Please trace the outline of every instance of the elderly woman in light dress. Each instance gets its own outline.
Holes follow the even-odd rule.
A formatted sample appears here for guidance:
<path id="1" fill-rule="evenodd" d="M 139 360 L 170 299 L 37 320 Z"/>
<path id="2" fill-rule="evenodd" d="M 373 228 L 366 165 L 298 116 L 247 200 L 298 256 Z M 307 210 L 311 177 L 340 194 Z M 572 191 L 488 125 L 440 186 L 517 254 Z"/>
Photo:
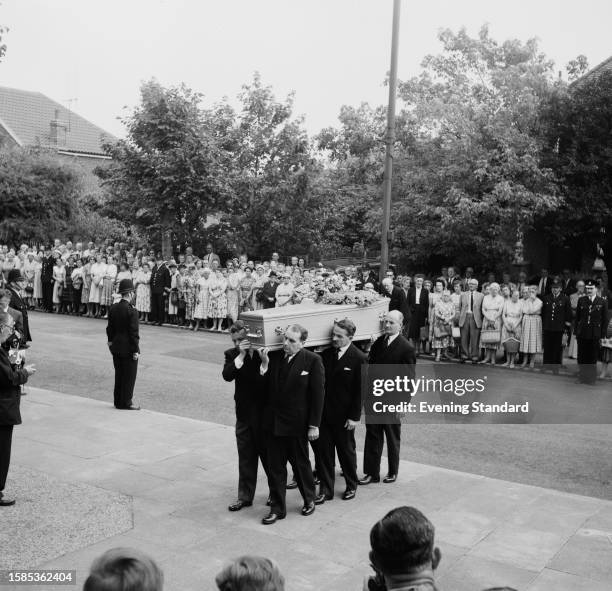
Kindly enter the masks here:
<path id="1" fill-rule="evenodd" d="M 208 316 L 213 319 L 213 324 L 212 329 L 222 333 L 222 321 L 226 318 L 228 311 L 227 307 L 228 303 L 226 291 L 228 286 L 227 278 L 219 268 L 211 278 L 209 289 Z"/>
<path id="2" fill-rule="evenodd" d="M 284 271 L 281 275 L 281 282 L 278 286 L 276 292 L 276 307 L 280 307 L 285 306 L 292 303 L 292 300 L 294 293 L 295 286 L 290 282 L 290 275 Z"/>
<path id="3" fill-rule="evenodd" d="M 454 343 L 452 335 L 452 324 L 456 314 L 456 309 L 451 297 L 450 291 L 445 289 L 441 293 L 434 306 L 432 322 L 433 327 L 432 332 L 432 348 L 435 353 L 435 361 L 440 362 L 442 353 L 447 359 L 447 351 Z"/>
<path id="4" fill-rule="evenodd" d="M 500 344 L 501 338 L 502 315 L 505 300 L 500 294 L 500 287 L 498 283 L 494 281 L 488 285 L 488 293 L 485 293 L 482 304 L 482 313 L 483 317 L 482 324 L 482 330 L 487 332 L 488 336 L 495 335 L 494 339 L 490 338 L 484 341 L 482 339 L 482 332 L 481 333 L 481 345 L 485 352 L 485 356 L 481 363 L 489 363 L 494 366 L 496 362 L 496 354 Z"/>
<path id="5" fill-rule="evenodd" d="M 505 300 L 502 315 L 502 322 L 501 341 L 506 351 L 507 359 L 504 365 L 514 369 L 515 366 L 515 360 L 521 339 L 521 328 L 523 312 L 523 300 L 520 299 L 520 294 L 519 290 L 515 288 L 511 292 L 510 298 Z"/>
<path id="6" fill-rule="evenodd" d="M 537 296 L 537 292 L 538 286 L 531 284 L 528 288 L 528 298 L 522 302 L 522 310 L 523 314 L 521 328 L 521 337 L 520 350 L 523 354 L 523 362 L 521 367 L 525 368 L 529 363 L 529 367 L 533 369 L 535 364 L 535 355 L 541 352 L 542 348 L 542 326 L 541 313 L 543 302 Z"/>
<path id="7" fill-rule="evenodd" d="M 204 327 L 207 328 L 206 323 L 209 316 L 209 311 L 210 287 L 212 283 L 211 274 L 211 269 L 206 267 L 201 270 L 201 275 L 197 281 L 196 294 L 196 304 L 194 312 L 194 324 L 192 328 L 196 333 L 199 329 L 202 322 Z"/>

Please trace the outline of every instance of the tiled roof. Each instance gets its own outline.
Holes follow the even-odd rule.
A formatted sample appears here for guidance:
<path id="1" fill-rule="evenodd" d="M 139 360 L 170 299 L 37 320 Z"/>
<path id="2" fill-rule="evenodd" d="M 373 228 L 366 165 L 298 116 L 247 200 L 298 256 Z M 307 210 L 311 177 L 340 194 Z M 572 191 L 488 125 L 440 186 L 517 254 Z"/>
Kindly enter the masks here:
<path id="1" fill-rule="evenodd" d="M 102 155 L 101 137 L 111 141 L 115 139 L 112 135 L 56 102 L 40 93 L 0 87 L 0 123 L 18 144 L 25 146 L 39 146 L 56 148 L 63 151 Z"/>
<path id="2" fill-rule="evenodd" d="M 611 56 L 590 70 L 585 74 L 581 77 L 573 82 L 569 87 L 582 87 L 585 83 L 597 78 L 603 74 L 608 72 L 612 72 L 612 56 Z"/>

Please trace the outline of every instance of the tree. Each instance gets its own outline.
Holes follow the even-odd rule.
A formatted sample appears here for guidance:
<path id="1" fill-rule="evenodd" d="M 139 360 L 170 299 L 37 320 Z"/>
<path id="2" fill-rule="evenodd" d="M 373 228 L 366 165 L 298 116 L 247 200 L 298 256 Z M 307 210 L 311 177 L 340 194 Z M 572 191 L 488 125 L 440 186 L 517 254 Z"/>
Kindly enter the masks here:
<path id="1" fill-rule="evenodd" d="M 544 130 L 547 143 L 546 159 L 549 166 L 555 170 L 566 202 L 553 215 L 542 221 L 541 227 L 548 232 L 551 240 L 558 243 L 564 242 L 594 257 L 596 243 L 603 247 L 606 257 L 605 261 L 609 274 L 612 267 L 612 105 L 612 72 L 606 71 L 583 77 L 568 87 L 560 83 L 543 111 L 543 119 L 546 123 Z"/>
<path id="2" fill-rule="evenodd" d="M 112 164 L 105 170 L 97 170 L 110 194 L 107 206 L 108 214 L 120 219 L 131 219 L 150 236 L 161 235 L 163 257 L 170 258 L 172 250 L 172 239 L 189 243 L 192 236 L 203 231 L 208 215 L 215 213 L 227 188 L 221 152 L 216 139 L 207 131 L 200 107 L 201 96 L 185 87 L 164 88 L 154 79 L 141 86 L 141 104 L 123 122 L 127 130 L 127 139 L 105 145 L 106 152 L 112 157 Z"/>
<path id="3" fill-rule="evenodd" d="M 317 241 L 321 236 L 322 211 L 325 207 L 322 191 L 315 190 L 313 183 L 320 171 L 320 167 L 312 156 L 308 138 L 301 119 L 292 119 L 293 98 L 291 94 L 284 102 L 277 101 L 270 86 L 263 86 L 260 76 L 256 73 L 251 84 L 244 85 L 239 97 L 241 108 L 230 125 L 231 113 L 227 105 L 216 110 L 225 114 L 222 125 L 225 135 L 225 146 L 232 154 L 233 169 L 229 176 L 232 188 L 231 196 L 221 216 L 220 225 L 223 229 L 222 236 L 228 247 L 264 256 L 275 250 L 286 252 L 306 252 L 309 246 Z"/>
<path id="4" fill-rule="evenodd" d="M 405 102 L 403 140 L 396 161 L 394 220 L 400 247 L 415 261 L 425 263 L 433 252 L 465 264 L 500 262 L 510 258 L 517 231 L 531 228 L 537 218 L 556 209 L 560 204 L 552 171 L 541 164 L 543 147 L 539 131 L 539 109 L 552 91 L 552 65 L 539 51 L 535 39 L 522 43 L 514 39 L 500 44 L 489 37 L 488 29 L 483 27 L 477 39 L 470 38 L 464 29 L 456 33 L 446 29 L 438 35 L 443 47 L 442 55 L 425 57 L 422 75 L 399 84 L 399 96 Z"/>
<path id="5" fill-rule="evenodd" d="M 2 214 L 0 221 L 0 238 L 2 242 L 15 243 L 48 242 L 59 235 L 65 235 L 71 228 L 71 221 L 76 205 L 81 186 L 79 173 L 69 165 L 60 163 L 53 156 L 42 151 L 23 149 L 14 149 L 0 152 L 0 199 Z"/>

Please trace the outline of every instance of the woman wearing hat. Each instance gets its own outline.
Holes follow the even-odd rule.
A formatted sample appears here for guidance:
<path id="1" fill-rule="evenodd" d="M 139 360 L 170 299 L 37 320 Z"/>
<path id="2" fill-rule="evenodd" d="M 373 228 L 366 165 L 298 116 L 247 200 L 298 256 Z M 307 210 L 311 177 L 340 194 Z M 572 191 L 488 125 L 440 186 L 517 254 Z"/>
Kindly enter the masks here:
<path id="1" fill-rule="evenodd" d="M 36 371 L 33 365 L 26 365 L 22 369 L 12 365 L 9 359 L 8 352 L 10 345 L 15 339 L 13 318 L 6 312 L 0 310 L 0 506 L 14 505 L 15 501 L 4 496 L 3 492 L 5 487 L 10 461 L 13 426 L 21 423 L 20 407 L 21 389 L 21 384 L 25 384 L 30 376 Z"/>
<path id="2" fill-rule="evenodd" d="M 108 322 L 106 330 L 109 349 L 113 357 L 113 363 L 115 371 L 114 398 L 115 408 L 123 410 L 137 410 L 141 408 L 134 405 L 132 401 L 140 352 L 139 347 L 139 333 L 138 312 L 132 305 L 134 290 L 133 282 L 129 279 L 123 279 L 119 285 L 118 292 L 121 296 L 120 300 L 109 308 L 108 315 Z"/>

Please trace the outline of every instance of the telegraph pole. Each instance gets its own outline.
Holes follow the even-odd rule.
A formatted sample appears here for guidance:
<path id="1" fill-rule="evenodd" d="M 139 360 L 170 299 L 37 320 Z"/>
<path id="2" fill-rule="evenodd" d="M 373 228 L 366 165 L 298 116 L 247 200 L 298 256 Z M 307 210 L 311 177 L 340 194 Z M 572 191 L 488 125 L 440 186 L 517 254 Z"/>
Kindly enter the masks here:
<path id="1" fill-rule="evenodd" d="M 391 201 L 392 183 L 393 153 L 395 138 L 395 111 L 397 84 L 397 70 L 399 35 L 400 7 L 401 0 L 394 0 L 393 15 L 391 57 L 391 63 L 389 81 L 389 96 L 387 118 L 387 126 L 385 139 L 386 147 L 383 188 L 383 213 L 381 239 L 381 262 L 379 272 L 379 280 L 382 282 L 389 263 L 389 236 Z"/>

